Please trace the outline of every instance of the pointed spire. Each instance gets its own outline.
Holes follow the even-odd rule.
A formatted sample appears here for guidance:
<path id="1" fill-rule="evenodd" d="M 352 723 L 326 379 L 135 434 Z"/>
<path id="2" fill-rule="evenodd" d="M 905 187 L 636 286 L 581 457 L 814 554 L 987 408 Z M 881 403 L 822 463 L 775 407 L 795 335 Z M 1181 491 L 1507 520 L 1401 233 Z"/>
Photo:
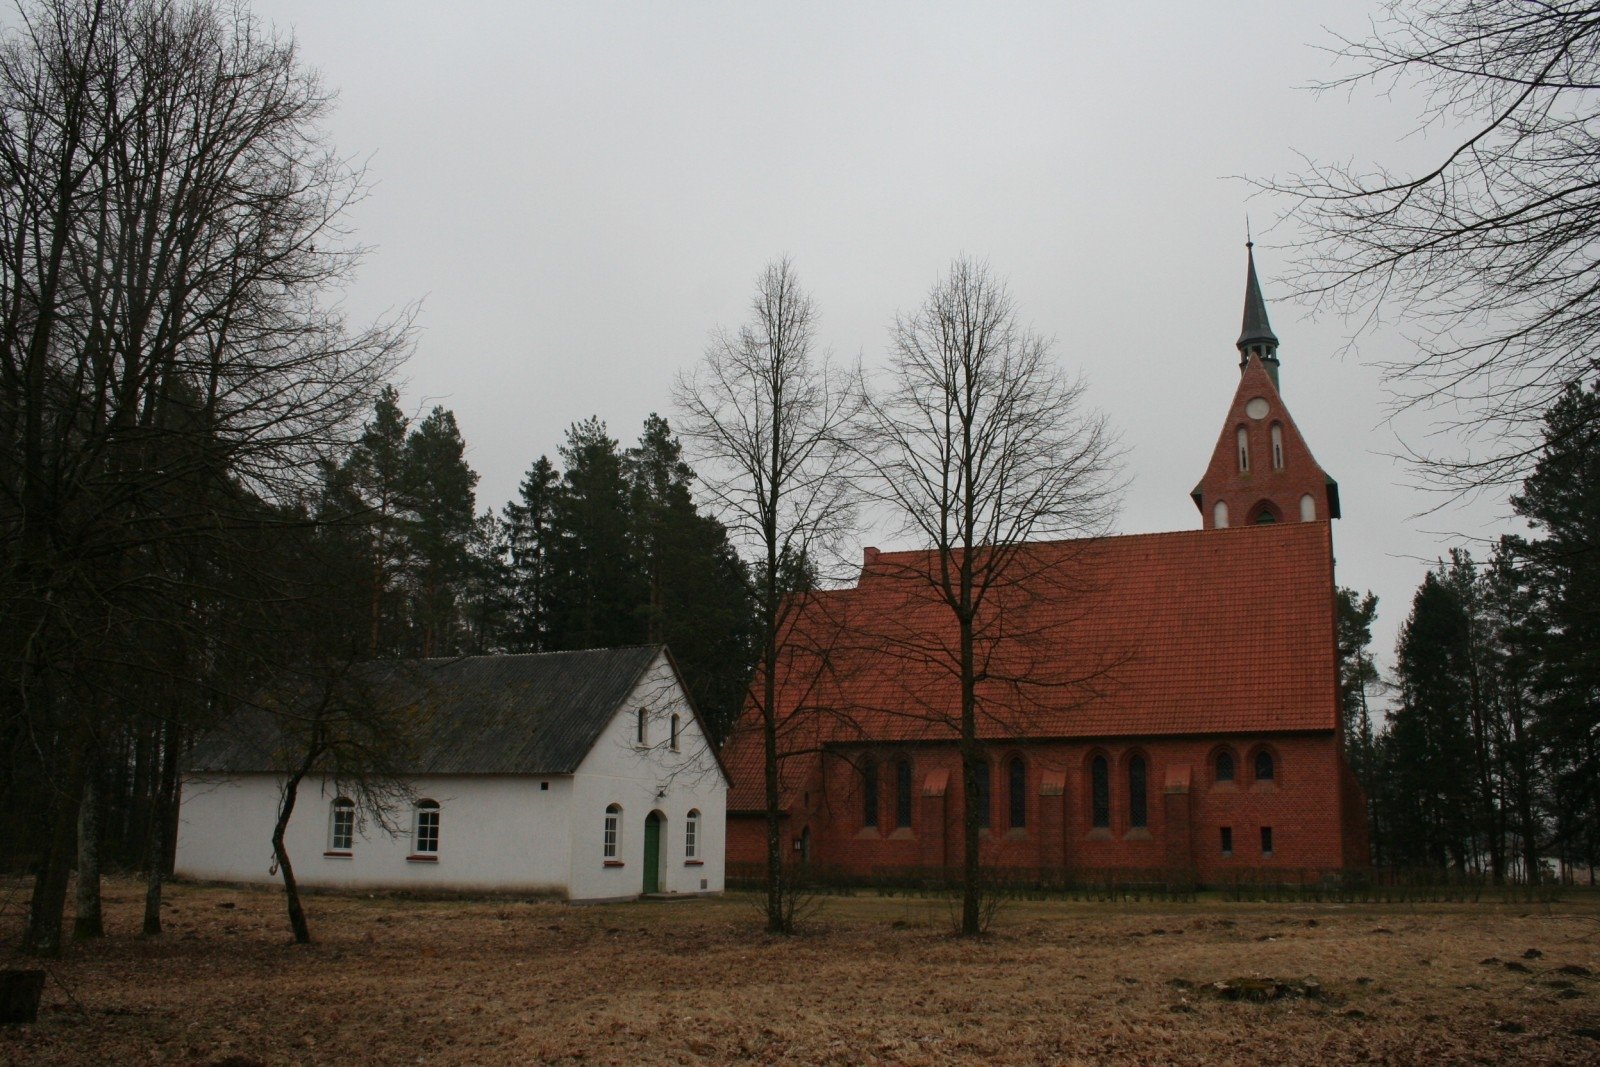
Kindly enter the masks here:
<path id="1" fill-rule="evenodd" d="M 1241 372 L 1252 354 L 1260 357 L 1276 385 L 1278 380 L 1277 338 L 1271 328 L 1253 260 L 1253 240 L 1247 239 L 1247 278 L 1242 330 L 1237 344 L 1241 357 Z"/>

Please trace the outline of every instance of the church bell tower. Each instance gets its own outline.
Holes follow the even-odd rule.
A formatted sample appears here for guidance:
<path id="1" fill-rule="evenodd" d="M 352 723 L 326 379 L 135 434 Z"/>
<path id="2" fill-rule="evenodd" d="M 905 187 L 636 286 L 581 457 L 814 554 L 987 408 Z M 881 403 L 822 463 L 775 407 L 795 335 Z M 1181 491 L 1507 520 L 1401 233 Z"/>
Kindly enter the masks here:
<path id="1" fill-rule="evenodd" d="M 1240 380 L 1206 472 L 1191 494 L 1202 515 L 1204 529 L 1253 524 L 1323 520 L 1340 517 L 1338 484 L 1320 468 L 1300 434 L 1279 392 L 1278 340 L 1270 326 L 1253 259 L 1253 242 L 1247 242 L 1247 273 L 1242 331 L 1236 345 L 1240 354 Z"/>

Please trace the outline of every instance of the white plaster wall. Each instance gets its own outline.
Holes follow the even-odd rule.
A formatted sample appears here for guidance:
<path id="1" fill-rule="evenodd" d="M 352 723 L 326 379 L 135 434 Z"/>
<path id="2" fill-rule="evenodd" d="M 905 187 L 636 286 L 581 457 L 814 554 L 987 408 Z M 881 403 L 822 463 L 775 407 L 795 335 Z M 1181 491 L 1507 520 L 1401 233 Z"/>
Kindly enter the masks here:
<path id="1" fill-rule="evenodd" d="M 574 776 L 434 776 L 413 782 L 418 795 L 441 805 L 440 844 L 436 862 L 410 860 L 410 811 L 399 813 L 400 834 L 392 837 L 365 816 L 349 856 L 327 856 L 333 788 L 321 779 L 303 782 L 285 840 L 298 881 L 307 886 L 463 889 L 565 892 L 572 900 L 625 899 L 643 891 L 644 821 L 653 809 L 664 815 L 660 888 L 669 893 L 723 892 L 725 876 L 726 782 L 665 657 L 659 657 L 600 736 Z M 175 867 L 181 876 L 207 880 L 271 882 L 271 839 L 282 777 L 257 773 L 227 778 L 185 777 Z M 607 866 L 603 856 L 604 809 L 613 802 L 623 805 L 619 865 Z M 686 859 L 684 831 L 688 811 L 701 812 L 697 863 Z M 648 744 L 636 745 L 636 710 L 649 710 Z M 680 715 L 679 749 L 670 748 L 671 714 Z"/>
<path id="2" fill-rule="evenodd" d="M 414 783 L 418 797 L 436 800 L 441 806 L 439 848 L 436 861 L 411 861 L 410 811 L 399 812 L 400 834 L 391 837 L 372 818 L 364 816 L 349 857 L 326 856 L 333 788 L 325 781 L 303 782 L 286 835 L 286 846 L 298 880 L 308 886 L 511 890 L 531 892 L 566 892 L 570 861 L 570 831 L 566 814 L 572 794 L 571 776 L 453 776 L 422 778 Z M 257 773 L 228 779 L 185 778 L 181 808 L 176 868 L 179 875 L 201 879 L 271 882 L 271 838 L 282 777 Z"/>
<path id="3" fill-rule="evenodd" d="M 653 810 L 663 814 L 661 890 L 668 893 L 723 892 L 725 872 L 726 782 L 705 739 L 664 656 L 646 672 L 633 694 L 598 739 L 573 778 L 570 893 L 574 900 L 628 897 L 643 891 L 644 836 L 646 816 Z M 603 853 L 604 810 L 613 802 L 623 807 L 619 856 L 622 866 L 606 866 Z M 698 864 L 688 864 L 684 854 L 684 830 L 687 813 L 695 808 L 701 811 Z M 636 744 L 636 711 L 642 707 L 648 710 L 647 745 Z M 670 717 L 675 712 L 681 717 L 678 752 L 670 748 Z"/>

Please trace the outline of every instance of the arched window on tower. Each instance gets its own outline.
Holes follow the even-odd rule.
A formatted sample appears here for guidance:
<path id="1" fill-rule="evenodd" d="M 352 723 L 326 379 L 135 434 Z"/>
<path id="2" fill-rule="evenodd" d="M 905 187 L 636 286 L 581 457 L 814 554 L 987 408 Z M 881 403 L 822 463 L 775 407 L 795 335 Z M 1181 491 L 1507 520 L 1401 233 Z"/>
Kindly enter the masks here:
<path id="1" fill-rule="evenodd" d="M 1274 422 L 1270 429 L 1272 453 L 1273 470 L 1284 470 L 1284 453 L 1282 424 Z"/>
<path id="2" fill-rule="evenodd" d="M 1215 528 L 1221 529 L 1229 527 L 1229 510 L 1226 501 L 1218 500 L 1215 504 L 1213 510 L 1213 524 Z"/>
<path id="3" fill-rule="evenodd" d="M 1315 500 L 1311 494 L 1303 494 L 1300 500 L 1300 515 L 1301 521 L 1314 521 L 1316 518 L 1316 511 Z"/>
<path id="4" fill-rule="evenodd" d="M 1239 426 L 1236 435 L 1239 471 L 1248 473 L 1250 469 L 1249 438 L 1247 426 Z"/>

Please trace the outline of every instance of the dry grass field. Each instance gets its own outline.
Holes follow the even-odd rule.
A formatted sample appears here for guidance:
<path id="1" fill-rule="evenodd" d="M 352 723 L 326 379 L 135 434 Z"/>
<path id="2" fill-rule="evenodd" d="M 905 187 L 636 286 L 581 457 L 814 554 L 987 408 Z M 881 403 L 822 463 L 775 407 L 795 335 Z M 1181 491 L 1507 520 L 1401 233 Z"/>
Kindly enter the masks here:
<path id="1" fill-rule="evenodd" d="M 777 940 L 761 933 L 749 898 L 582 907 L 543 902 L 377 899 L 325 895 L 308 898 L 316 945 L 291 946 L 277 892 L 173 885 L 162 939 L 135 937 L 142 896 L 134 882 L 111 882 L 107 890 L 110 937 L 53 962 L 38 1023 L 0 1028 L 0 1062 L 11 1064 L 472 1064 L 801 1063 L 805 1064 L 1306 1063 L 1600 1063 L 1600 900 L 1580 896 L 1552 905 L 1477 904 L 1362 906 L 1223 903 L 1018 903 L 1001 912 L 990 935 L 976 942 L 951 938 L 943 903 L 871 896 L 827 899 L 803 936 Z M 1207 985 L 1252 975 L 1315 985 L 1268 1003 L 1224 999 Z M 0 937 L 16 944 L 22 885 L 1 882 Z"/>

